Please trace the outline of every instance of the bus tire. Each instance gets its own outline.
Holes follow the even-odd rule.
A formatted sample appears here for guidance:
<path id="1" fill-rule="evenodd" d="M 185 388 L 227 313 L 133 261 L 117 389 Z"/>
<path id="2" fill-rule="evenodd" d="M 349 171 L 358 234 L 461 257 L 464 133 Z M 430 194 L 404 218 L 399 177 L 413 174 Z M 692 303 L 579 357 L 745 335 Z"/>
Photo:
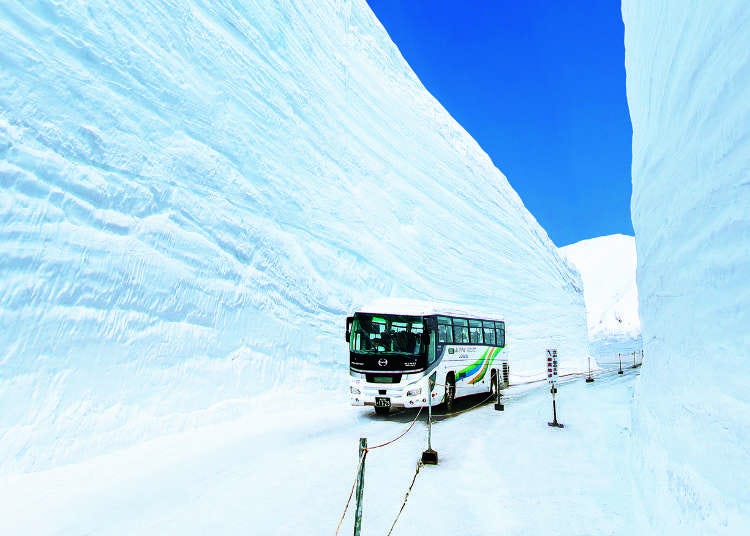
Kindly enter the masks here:
<path id="1" fill-rule="evenodd" d="M 454 408 L 455 394 L 455 381 L 454 376 L 450 375 L 446 377 L 445 383 L 446 393 L 445 391 L 444 403 L 445 411 L 448 413 L 452 412 Z"/>
<path id="2" fill-rule="evenodd" d="M 381 416 L 386 416 L 389 414 L 390 408 L 386 407 L 377 407 L 376 405 L 375 409 L 374 407 L 376 415 Z"/>

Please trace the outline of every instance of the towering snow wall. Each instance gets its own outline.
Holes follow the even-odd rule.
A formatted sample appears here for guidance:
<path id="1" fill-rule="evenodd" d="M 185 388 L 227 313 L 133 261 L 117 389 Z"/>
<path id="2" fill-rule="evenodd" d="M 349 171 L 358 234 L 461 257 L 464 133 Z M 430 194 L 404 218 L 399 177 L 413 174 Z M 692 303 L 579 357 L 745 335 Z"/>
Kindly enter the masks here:
<path id="1" fill-rule="evenodd" d="M 677 0 L 627 0 L 623 2 L 626 47 L 627 91 L 633 127 L 633 194 L 632 209 L 638 256 L 637 274 L 643 337 L 647 357 L 636 394 L 637 405 L 634 422 L 634 454 L 637 464 L 636 485 L 647 533 L 742 534 L 750 527 L 750 391 L 748 387 L 750 356 L 750 73 L 750 4 L 744 0 L 709 3 Z"/>
<path id="2" fill-rule="evenodd" d="M 620 234 L 584 240 L 561 248 L 561 252 L 578 270 L 583 280 L 589 338 L 589 352 L 601 363 L 615 363 L 618 353 L 627 353 L 641 350 L 640 321 L 638 310 L 638 296 L 636 282 L 636 253 L 634 237 Z"/>
<path id="3" fill-rule="evenodd" d="M 586 332 L 581 283 L 486 154 L 424 88 L 363 0 L 256 2 L 175 1 L 63 2 L 21 0 L 0 3 L 0 357 L 0 472 L 31 470 L 71 460 L 181 427 L 232 416 L 250 396 L 290 380 L 296 385 L 344 389 L 348 358 L 344 335 L 345 316 L 363 303 L 387 296 L 448 301 L 506 317 L 515 372 L 542 370 L 544 346 L 555 343 L 569 368 L 583 367 Z"/>

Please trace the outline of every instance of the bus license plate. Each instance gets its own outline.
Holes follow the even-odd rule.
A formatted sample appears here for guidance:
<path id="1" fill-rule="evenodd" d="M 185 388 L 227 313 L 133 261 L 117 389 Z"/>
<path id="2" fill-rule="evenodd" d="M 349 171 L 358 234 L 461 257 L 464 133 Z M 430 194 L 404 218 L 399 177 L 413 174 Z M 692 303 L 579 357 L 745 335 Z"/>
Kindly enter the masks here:
<path id="1" fill-rule="evenodd" d="M 384 397 L 376 397 L 375 400 L 375 406 L 378 407 L 384 407 L 388 408 L 392 405 L 391 404 L 390 398 Z"/>

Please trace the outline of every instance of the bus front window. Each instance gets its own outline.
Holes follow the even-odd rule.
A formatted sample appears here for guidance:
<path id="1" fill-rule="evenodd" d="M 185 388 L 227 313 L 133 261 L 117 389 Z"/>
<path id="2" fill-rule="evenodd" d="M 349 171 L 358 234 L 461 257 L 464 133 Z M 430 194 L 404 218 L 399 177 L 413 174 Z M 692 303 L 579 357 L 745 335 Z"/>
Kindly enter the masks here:
<path id="1" fill-rule="evenodd" d="M 352 326 L 352 335 L 350 339 L 350 349 L 355 352 L 366 353 L 392 353 L 418 355 L 422 354 L 422 336 L 424 325 L 421 317 L 413 317 L 390 315 L 356 314 Z"/>

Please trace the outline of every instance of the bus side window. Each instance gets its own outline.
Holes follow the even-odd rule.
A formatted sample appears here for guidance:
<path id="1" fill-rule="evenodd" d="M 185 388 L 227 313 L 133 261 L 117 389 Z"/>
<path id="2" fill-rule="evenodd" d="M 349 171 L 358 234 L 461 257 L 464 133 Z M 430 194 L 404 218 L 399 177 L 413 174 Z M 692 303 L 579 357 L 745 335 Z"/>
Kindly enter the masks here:
<path id="1" fill-rule="evenodd" d="M 483 344 L 482 321 L 480 320 L 469 320 L 469 324 L 470 328 L 469 331 L 470 339 L 470 343 L 475 344 Z"/>
<path id="2" fill-rule="evenodd" d="M 453 336 L 455 344 L 463 344 L 469 342 L 468 327 L 468 320 L 461 318 L 453 318 Z"/>
<path id="3" fill-rule="evenodd" d="M 465 344 L 470 341 L 469 340 L 469 328 L 461 328 L 461 342 Z"/>
<path id="4" fill-rule="evenodd" d="M 497 345 L 501 347 L 505 347 L 505 326 L 503 322 L 495 322 L 496 332 L 496 339 Z"/>
<path id="5" fill-rule="evenodd" d="M 453 334 L 452 330 L 451 325 L 447 324 L 442 324 L 438 324 L 438 335 L 439 337 L 438 342 L 441 344 L 449 344 L 453 343 Z"/>
<path id="6" fill-rule="evenodd" d="M 484 328 L 483 326 L 484 336 L 484 340 L 485 344 L 490 346 L 494 346 L 496 341 L 494 323 L 490 322 L 484 322 Z"/>
<path id="7" fill-rule="evenodd" d="M 454 327 L 455 342 L 463 344 L 469 343 L 469 338 L 468 327 Z"/>

